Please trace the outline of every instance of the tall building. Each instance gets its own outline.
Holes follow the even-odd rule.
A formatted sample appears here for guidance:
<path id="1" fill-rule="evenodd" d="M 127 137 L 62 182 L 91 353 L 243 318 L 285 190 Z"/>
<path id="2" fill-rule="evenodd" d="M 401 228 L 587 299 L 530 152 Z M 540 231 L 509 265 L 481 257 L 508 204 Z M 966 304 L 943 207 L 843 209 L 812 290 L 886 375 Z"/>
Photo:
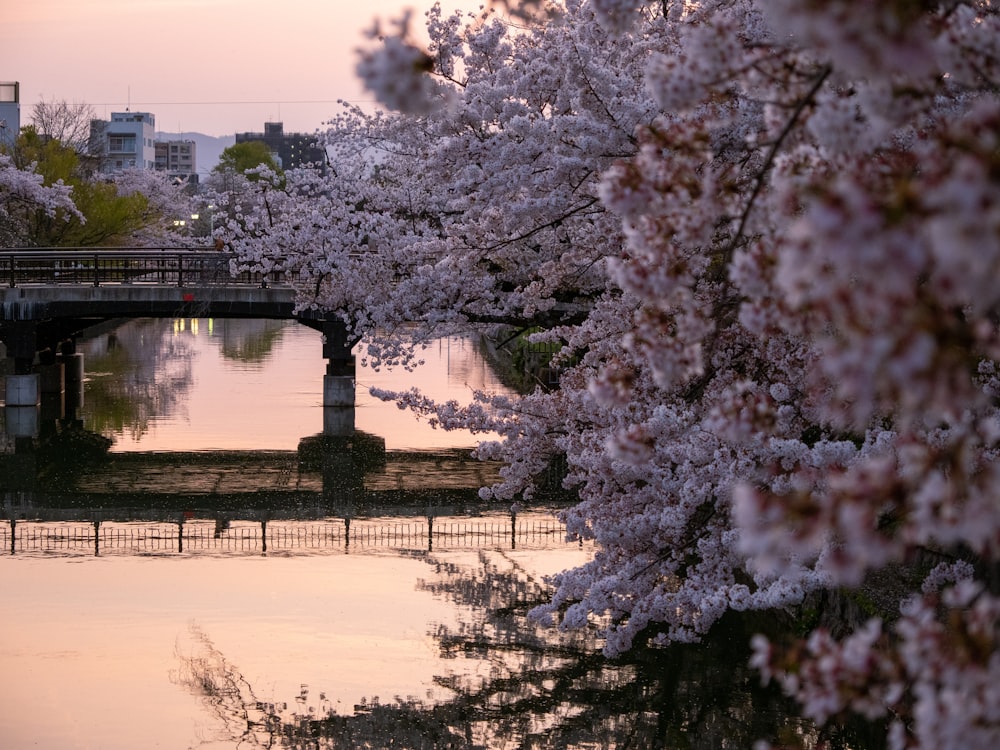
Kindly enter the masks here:
<path id="1" fill-rule="evenodd" d="M 198 176 L 196 166 L 196 143 L 192 140 L 171 140 L 169 141 L 155 141 L 155 169 L 166 173 L 177 181 L 191 183 L 198 183 Z"/>
<path id="2" fill-rule="evenodd" d="M 274 154 L 279 165 L 285 170 L 310 164 L 325 170 L 327 161 L 324 149 L 317 144 L 317 136 L 313 134 L 293 133 L 283 133 L 283 122 L 265 122 L 263 133 L 246 132 L 235 134 L 236 144 L 257 141 L 264 142 Z"/>
<path id="3" fill-rule="evenodd" d="M 0 82 L 0 147 L 13 145 L 18 136 L 20 128 L 19 82 Z"/>
<path id="4" fill-rule="evenodd" d="M 113 113 L 111 121 L 95 120 L 91 121 L 90 152 L 101 159 L 101 172 L 112 172 L 132 168 L 155 170 L 156 155 L 154 138 L 155 126 L 155 117 L 152 113 L 133 112 Z"/>

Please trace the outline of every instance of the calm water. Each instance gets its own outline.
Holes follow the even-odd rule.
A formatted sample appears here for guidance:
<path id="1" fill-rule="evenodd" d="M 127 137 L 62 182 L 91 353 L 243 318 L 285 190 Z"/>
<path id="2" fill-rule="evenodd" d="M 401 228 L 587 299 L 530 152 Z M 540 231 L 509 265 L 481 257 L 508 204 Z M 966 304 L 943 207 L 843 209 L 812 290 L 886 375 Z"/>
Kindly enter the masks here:
<path id="1" fill-rule="evenodd" d="M 472 339 L 446 339 L 427 350 L 416 372 L 376 372 L 359 364 L 355 437 L 324 439 L 320 334 L 301 326 L 268 321 L 133 321 L 80 344 L 86 361 L 85 396 L 78 423 L 44 426 L 38 440 L 9 444 L 1 460 L 0 588 L 5 602 L 0 627 L 0 748 L 20 748 L 472 747 L 743 748 L 759 737 L 798 736 L 813 745 L 819 736 L 746 669 L 746 638 L 760 623 L 728 623 L 705 646 L 638 652 L 616 663 L 602 659 L 594 633 L 562 634 L 533 626 L 525 613 L 546 596 L 545 575 L 580 564 L 594 552 L 588 545 L 567 541 L 550 507 L 512 516 L 508 508 L 479 504 L 475 491 L 498 470 L 464 457 L 475 436 L 443 432 L 367 395 L 367 387 L 420 388 L 436 397 L 469 401 L 471 389 L 503 390 Z M 833 747 L 874 746 L 843 729 Z"/>
<path id="2" fill-rule="evenodd" d="M 172 321 L 140 320 L 81 344 L 88 379 L 82 415 L 87 426 L 114 438 L 113 451 L 155 451 L 296 449 L 301 438 L 323 430 L 322 390 L 325 367 L 320 333 L 302 325 L 263 320 L 182 320 Z M 440 341 L 421 353 L 425 364 L 413 372 L 374 370 L 363 363 L 364 348 L 358 351 L 356 429 L 383 437 L 387 450 L 471 447 L 477 443 L 473 435 L 436 430 L 367 394 L 371 386 L 403 390 L 417 386 L 435 398 L 469 401 L 473 389 L 496 392 L 505 390 L 482 357 L 474 340 L 456 338 Z"/>

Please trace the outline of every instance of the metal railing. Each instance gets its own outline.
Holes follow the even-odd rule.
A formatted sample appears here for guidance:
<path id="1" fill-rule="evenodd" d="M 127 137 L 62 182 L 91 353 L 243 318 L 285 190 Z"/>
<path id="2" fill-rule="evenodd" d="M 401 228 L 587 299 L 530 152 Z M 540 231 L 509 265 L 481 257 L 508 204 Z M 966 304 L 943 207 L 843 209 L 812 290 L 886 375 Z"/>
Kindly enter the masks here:
<path id="1" fill-rule="evenodd" d="M 556 549 L 583 545 L 583 541 L 567 539 L 566 527 L 555 518 L 519 518 L 515 520 L 440 518 L 430 521 L 419 519 L 377 519 L 251 522 L 245 521 L 222 522 L 204 519 L 175 522 L 100 522 L 7 521 L 0 526 L 0 555 L 25 555 L 62 556 L 89 555 L 260 554 L 271 552 L 289 554 L 314 554 L 324 552 L 376 552 L 384 550 L 416 551 L 491 549 Z"/>
<path id="2" fill-rule="evenodd" d="M 93 286 L 130 284 L 164 286 L 269 286 L 283 284 L 283 274 L 279 269 L 268 273 L 233 273 L 231 267 L 232 255 L 224 252 L 186 248 L 91 248 L 87 249 L 41 248 L 26 250 L 0 250 L 0 283 L 10 288 L 44 285 L 89 285 Z"/>

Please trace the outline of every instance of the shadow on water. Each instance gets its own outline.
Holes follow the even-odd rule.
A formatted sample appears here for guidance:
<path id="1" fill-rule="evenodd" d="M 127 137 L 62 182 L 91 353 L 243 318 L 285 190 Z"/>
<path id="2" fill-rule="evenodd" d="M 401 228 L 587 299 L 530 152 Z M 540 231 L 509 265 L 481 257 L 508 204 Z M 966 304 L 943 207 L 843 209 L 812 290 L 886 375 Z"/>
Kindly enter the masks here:
<path id="1" fill-rule="evenodd" d="M 432 634 L 443 657 L 474 660 L 482 667 L 470 669 L 464 666 L 434 679 L 447 695 L 440 701 L 362 699 L 349 716 L 336 713 L 325 693 L 312 693 L 306 684 L 290 704 L 263 702 L 254 687 L 202 629 L 192 628 L 193 649 L 176 653 L 180 664 L 172 679 L 192 692 L 224 727 L 225 739 L 241 747 L 334 748 L 594 748 L 746 749 L 762 738 L 777 746 L 839 749 L 884 747 L 878 734 L 845 725 L 821 731 L 796 716 L 795 706 L 774 688 L 760 686 L 759 675 L 748 668 L 750 635 L 769 624 L 746 616 L 725 618 L 699 645 L 676 645 L 664 648 L 638 647 L 621 659 L 604 658 L 593 632 L 561 633 L 530 621 L 528 611 L 546 598 L 547 588 L 506 554 L 483 550 L 474 564 L 459 564 L 430 554 L 423 557 L 431 572 L 419 585 L 422 590 L 473 610 L 474 616 L 454 627 L 437 626 Z"/>

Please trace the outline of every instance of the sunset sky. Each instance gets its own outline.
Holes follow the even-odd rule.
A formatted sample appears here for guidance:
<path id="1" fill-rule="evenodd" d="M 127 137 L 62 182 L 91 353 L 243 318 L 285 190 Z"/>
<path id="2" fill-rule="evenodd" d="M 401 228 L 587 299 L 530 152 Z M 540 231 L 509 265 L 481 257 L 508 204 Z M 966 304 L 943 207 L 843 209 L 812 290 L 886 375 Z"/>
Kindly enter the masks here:
<path id="1" fill-rule="evenodd" d="M 127 108 L 154 113 L 158 130 L 170 133 L 193 131 L 218 136 L 262 130 L 264 121 L 284 121 L 286 132 L 313 132 L 338 111 L 337 100 L 371 101 L 354 74 L 357 48 L 371 43 L 363 36 L 377 17 L 385 21 L 398 17 L 405 7 L 413 8 L 416 28 L 423 29 L 423 12 L 432 5 L 431 0 L 174 0 L 33 0 L 6 3 L 0 23 L 0 81 L 20 81 L 21 125 L 29 123 L 33 105 L 43 100 L 88 103 L 102 119 Z M 443 8 L 479 8 L 475 0 L 445 0 Z"/>

